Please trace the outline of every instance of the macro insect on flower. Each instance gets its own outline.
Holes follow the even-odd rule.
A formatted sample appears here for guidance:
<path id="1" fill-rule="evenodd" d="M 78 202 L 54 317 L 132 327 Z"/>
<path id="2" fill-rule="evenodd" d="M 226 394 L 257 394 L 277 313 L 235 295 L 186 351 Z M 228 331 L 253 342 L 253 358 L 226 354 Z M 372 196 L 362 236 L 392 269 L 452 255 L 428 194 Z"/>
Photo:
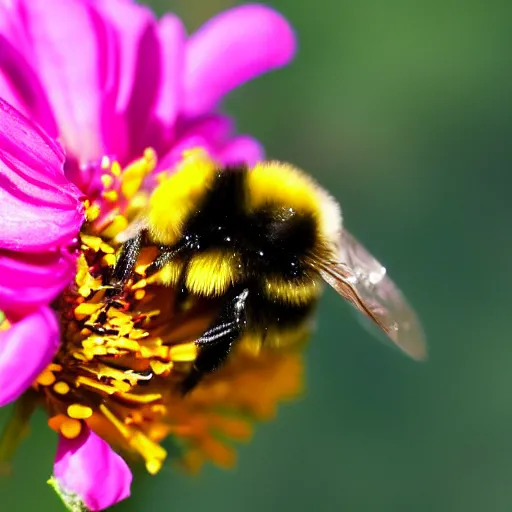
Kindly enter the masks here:
<path id="1" fill-rule="evenodd" d="M 412 311 L 376 261 L 343 228 L 338 204 L 304 173 L 288 165 L 264 162 L 261 146 L 249 136 L 233 135 L 232 121 L 216 110 L 224 93 L 257 75 L 287 63 L 294 54 L 295 38 L 287 22 L 272 9 L 255 5 L 242 6 L 218 15 L 188 39 L 179 19 L 169 13 L 157 21 L 149 10 L 128 0 L 0 0 L 0 209 L 0 405 L 18 401 L 0 444 L 0 457 L 10 455 L 35 405 L 47 409 L 49 425 L 60 437 L 51 483 L 69 507 L 80 506 L 99 511 L 128 496 L 132 474 L 123 458 L 143 460 L 149 473 L 158 473 L 167 455 L 160 442 L 170 435 L 177 441 L 184 466 L 196 470 L 208 459 L 222 466 L 233 465 L 233 449 L 222 439 L 248 439 L 252 420 L 272 417 L 279 402 L 297 396 L 301 389 L 301 343 L 310 332 L 310 315 L 324 280 L 378 324 L 396 344 L 418 360 L 426 354 L 421 330 Z"/>

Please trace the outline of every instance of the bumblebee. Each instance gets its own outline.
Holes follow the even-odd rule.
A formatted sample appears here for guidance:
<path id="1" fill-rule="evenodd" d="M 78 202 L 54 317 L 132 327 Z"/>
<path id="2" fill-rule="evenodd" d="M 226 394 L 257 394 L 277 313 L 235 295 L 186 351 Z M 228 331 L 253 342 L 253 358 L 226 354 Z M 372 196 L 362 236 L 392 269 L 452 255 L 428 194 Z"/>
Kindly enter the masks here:
<path id="1" fill-rule="evenodd" d="M 112 287 L 120 291 L 131 276 L 142 248 L 151 245 L 157 247 L 159 253 L 146 270 L 146 277 L 159 272 L 159 281 L 177 291 L 179 302 L 190 296 L 219 300 L 221 305 L 209 328 L 195 341 L 198 351 L 193 370 L 182 385 L 185 392 L 193 388 L 202 376 L 216 370 L 227 358 L 233 345 L 246 333 L 263 344 L 279 345 L 297 342 L 309 328 L 311 313 L 320 295 L 323 282 L 327 282 L 344 298 L 381 328 L 391 341 L 416 360 L 426 356 L 424 336 L 416 316 L 400 292 L 387 276 L 386 271 L 343 227 L 340 208 L 337 202 L 308 175 L 290 165 L 277 162 L 262 162 L 250 168 L 245 165 L 217 168 L 205 159 L 187 158 L 180 168 L 162 178 L 149 199 L 147 210 L 125 233 L 122 248 L 112 276 Z"/>

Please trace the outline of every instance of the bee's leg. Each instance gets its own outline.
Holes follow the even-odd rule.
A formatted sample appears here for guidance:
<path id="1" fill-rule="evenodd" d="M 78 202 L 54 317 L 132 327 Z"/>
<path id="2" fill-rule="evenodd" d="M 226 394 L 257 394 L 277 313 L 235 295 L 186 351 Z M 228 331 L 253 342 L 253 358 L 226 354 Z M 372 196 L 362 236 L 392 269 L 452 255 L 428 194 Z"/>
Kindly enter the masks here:
<path id="1" fill-rule="evenodd" d="M 248 288 L 230 298 L 223 307 L 215 321 L 201 337 L 197 339 L 195 343 L 198 348 L 198 354 L 191 372 L 181 384 L 181 389 L 184 394 L 190 391 L 196 386 L 203 376 L 216 370 L 225 361 L 229 354 L 233 344 L 240 338 L 244 331 L 246 326 L 246 300 L 249 293 Z"/>
<path id="2" fill-rule="evenodd" d="M 177 247 L 159 246 L 158 248 L 160 252 L 159 254 L 147 268 L 145 272 L 146 276 L 150 276 L 154 274 L 163 268 L 167 264 L 171 262 L 173 258 L 181 252 L 185 248 L 181 246 Z"/>
<path id="3" fill-rule="evenodd" d="M 122 246 L 120 255 L 113 270 L 110 282 L 113 288 L 107 291 L 107 296 L 111 297 L 119 294 L 126 283 L 133 273 L 137 259 L 141 250 L 143 235 L 142 231 L 134 237 L 126 241 Z"/>

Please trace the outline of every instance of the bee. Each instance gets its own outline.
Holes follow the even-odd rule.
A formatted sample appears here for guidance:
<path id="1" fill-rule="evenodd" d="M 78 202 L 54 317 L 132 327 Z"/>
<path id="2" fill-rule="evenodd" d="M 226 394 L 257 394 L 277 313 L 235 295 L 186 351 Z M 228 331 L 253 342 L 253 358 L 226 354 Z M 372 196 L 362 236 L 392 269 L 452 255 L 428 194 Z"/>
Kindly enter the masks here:
<path id="1" fill-rule="evenodd" d="M 340 207 L 333 197 L 305 173 L 290 165 L 272 161 L 259 163 L 252 168 L 242 165 L 220 168 L 200 159 L 190 159 L 177 170 L 161 179 L 150 197 L 146 211 L 123 235 L 125 239 L 112 276 L 112 286 L 120 291 L 132 274 L 141 249 L 149 245 L 157 247 L 158 254 L 146 270 L 146 276 L 159 272 L 161 284 L 172 287 L 182 299 L 191 296 L 220 300 L 221 307 L 207 330 L 195 341 L 198 352 L 192 371 L 183 383 L 183 392 L 191 390 L 205 374 L 215 371 L 227 358 L 233 346 L 243 335 L 248 334 L 262 344 L 279 345 L 297 342 L 309 328 L 312 312 L 325 282 L 332 286 L 337 293 L 377 325 L 393 343 L 414 359 L 420 360 L 426 358 L 426 345 L 419 321 L 404 297 L 387 275 L 386 270 L 343 226 Z"/>

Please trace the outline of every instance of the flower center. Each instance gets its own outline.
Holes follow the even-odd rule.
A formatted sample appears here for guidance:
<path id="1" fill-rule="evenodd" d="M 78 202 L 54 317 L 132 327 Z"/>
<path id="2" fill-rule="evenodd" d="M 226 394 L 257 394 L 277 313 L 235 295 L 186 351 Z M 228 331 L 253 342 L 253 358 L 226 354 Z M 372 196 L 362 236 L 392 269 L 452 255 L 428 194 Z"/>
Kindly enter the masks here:
<path id="1" fill-rule="evenodd" d="M 49 425 L 65 437 L 78 437 L 85 422 L 104 437 L 111 437 L 141 454 L 150 473 L 158 472 L 167 452 L 155 442 L 168 433 L 148 432 L 147 425 L 154 426 L 154 419 L 166 413 L 163 403 L 163 395 L 178 392 L 177 385 L 190 368 L 196 356 L 196 348 L 193 341 L 207 325 L 207 314 L 202 322 L 197 310 L 193 311 L 194 322 L 187 320 L 192 315 L 187 311 L 175 312 L 172 307 L 173 290 L 155 283 L 156 277 L 145 279 L 144 270 L 157 254 L 154 248 L 144 249 L 133 275 L 120 295 L 112 296 L 108 280 L 116 260 L 115 254 L 121 245 L 114 238 L 143 210 L 147 197 L 142 188 L 143 179 L 155 168 L 155 154 L 149 149 L 142 158 L 123 170 L 115 162 L 105 159 L 102 163 L 102 192 L 87 203 L 87 221 L 80 234 L 80 251 L 75 282 L 53 304 L 61 317 L 61 347 L 53 362 L 37 379 L 36 388 L 43 395 L 50 414 Z"/>
<path id="2" fill-rule="evenodd" d="M 224 467 L 234 464 L 235 454 L 228 441 L 247 439 L 251 434 L 251 422 L 256 419 L 269 419 L 274 416 L 277 402 L 295 397 L 301 388 L 302 358 L 300 352 L 281 351 L 256 348 L 249 333 L 238 342 L 227 363 L 219 370 L 203 379 L 193 392 L 184 397 L 180 385 L 189 372 L 197 355 L 195 341 L 210 325 L 219 304 L 192 296 L 182 305 L 183 301 L 175 301 L 175 288 L 161 285 L 168 267 L 149 277 L 144 272 L 157 255 L 157 247 L 143 247 L 133 274 L 122 290 L 113 292 L 109 281 L 121 244 L 118 235 L 127 233 L 144 212 L 149 196 L 144 181 L 159 178 L 149 174 L 156 168 L 156 155 L 148 149 L 141 158 L 124 169 L 115 161 L 104 157 L 97 183 L 91 183 L 92 195 L 86 202 L 87 220 L 81 229 L 76 279 L 53 304 L 61 319 L 61 342 L 59 351 L 52 362 L 32 385 L 49 413 L 49 426 L 66 438 L 77 438 L 85 424 L 112 445 L 116 446 L 125 454 L 143 458 L 149 473 L 157 473 L 168 453 L 159 443 L 170 434 L 184 466 L 195 471 L 208 459 Z M 203 152 L 193 150 L 184 154 L 184 158 L 206 157 Z"/>

